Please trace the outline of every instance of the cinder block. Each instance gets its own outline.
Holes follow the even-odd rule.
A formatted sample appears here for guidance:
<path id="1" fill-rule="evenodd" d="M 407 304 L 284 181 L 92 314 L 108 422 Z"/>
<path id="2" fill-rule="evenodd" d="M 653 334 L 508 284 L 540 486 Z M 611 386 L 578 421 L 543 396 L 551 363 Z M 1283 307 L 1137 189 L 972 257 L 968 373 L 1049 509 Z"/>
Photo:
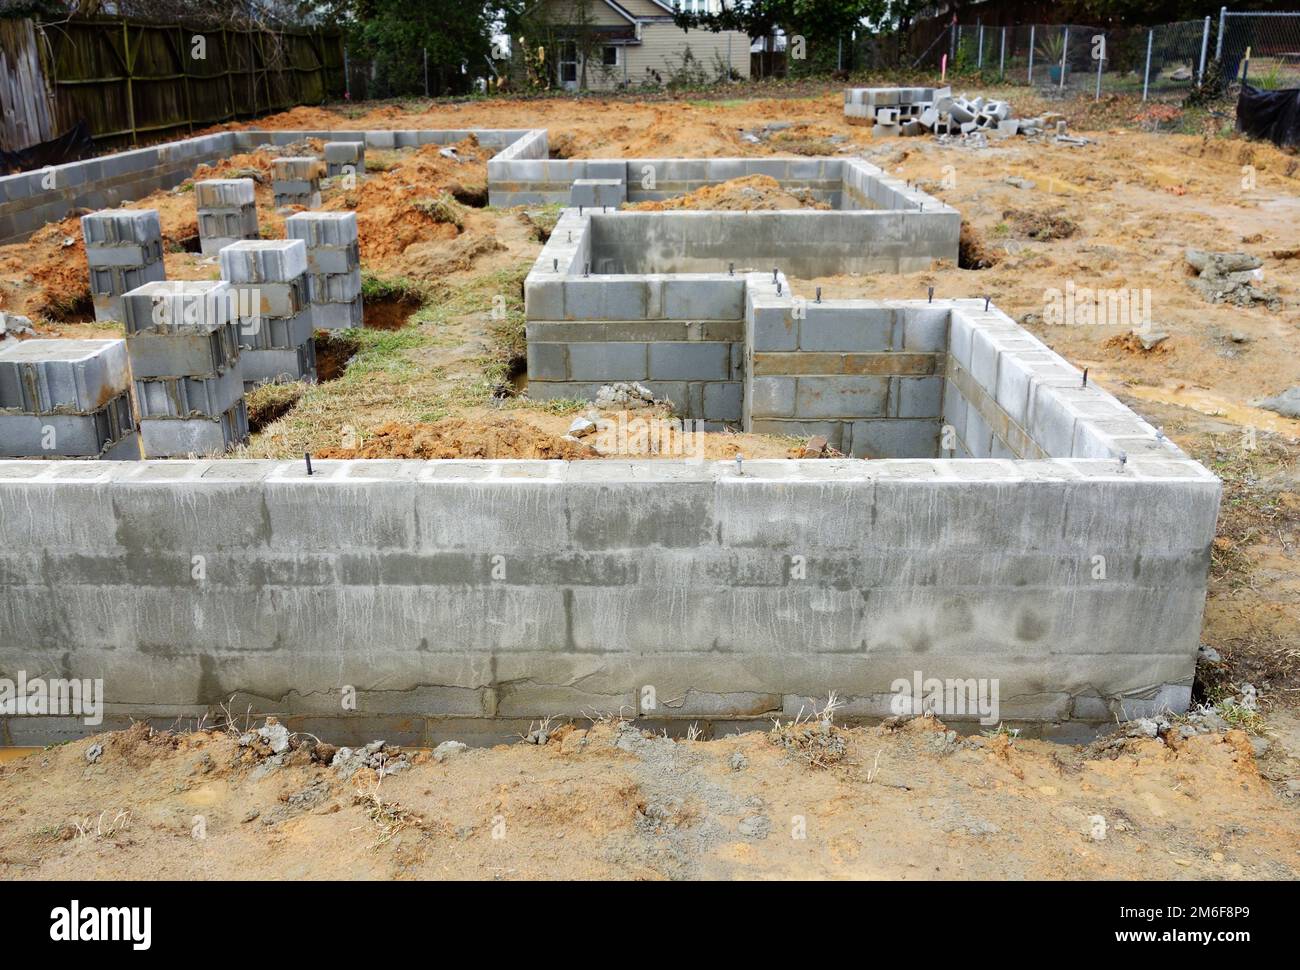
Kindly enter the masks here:
<path id="1" fill-rule="evenodd" d="M 844 308 L 810 303 L 805 306 L 806 318 L 800 321 L 800 350 L 810 351 L 861 353 L 887 351 L 891 349 L 893 322 L 893 310 L 888 308 Z"/>
<path id="2" fill-rule="evenodd" d="M 331 330 L 359 328 L 364 325 L 363 303 L 360 296 L 348 303 L 314 303 L 311 310 L 313 326 L 317 329 Z"/>
<path id="3" fill-rule="evenodd" d="M 255 205 L 255 181 L 249 177 L 241 179 L 222 179 L 202 180 L 194 183 L 194 192 L 197 209 L 238 209 Z"/>
<path id="4" fill-rule="evenodd" d="M 326 166 L 326 174 L 331 177 L 342 175 L 347 169 L 351 170 L 349 174 L 364 175 L 365 169 L 364 157 L 365 143 L 361 141 L 338 141 L 334 142 L 326 142 L 323 147 L 323 153 Z"/>
<path id="5" fill-rule="evenodd" d="M 243 399 L 244 394 L 242 373 L 239 368 L 229 368 L 222 375 L 210 377 L 174 377 L 139 379 L 135 381 L 136 400 L 142 420 L 152 418 L 190 418 L 198 416 L 217 418 Z"/>
<path id="6" fill-rule="evenodd" d="M 648 377 L 647 344 L 628 342 L 591 343 L 574 343 L 569 345 L 570 378 L 575 381 L 597 381 L 601 382 L 643 380 Z"/>
<path id="7" fill-rule="evenodd" d="M 236 446 L 247 442 L 249 435 L 245 401 L 242 396 L 229 410 L 215 418 L 191 418 L 185 419 L 163 418 L 145 419 L 141 421 L 140 432 L 145 455 L 150 458 L 185 457 L 192 454 L 197 456 L 222 454 Z"/>
<path id="8" fill-rule="evenodd" d="M 153 210 L 111 209 L 81 216 L 81 224 L 85 243 L 88 250 L 92 247 L 128 245 L 145 245 L 161 240 L 161 227 L 158 212 Z"/>
<path id="9" fill-rule="evenodd" d="M 750 406 L 751 416 L 756 419 L 762 417 L 792 417 L 795 413 L 796 391 L 796 382 L 794 378 L 775 377 L 756 377 L 751 379 Z"/>
<path id="10" fill-rule="evenodd" d="M 146 283 L 123 294 L 121 300 L 123 322 L 128 336 L 146 332 L 175 333 L 190 330 L 207 332 L 232 320 L 232 289 L 223 281 L 164 281 Z"/>
<path id="11" fill-rule="evenodd" d="M 703 396 L 703 416 L 706 421 L 738 422 L 742 420 L 743 383 L 734 382 L 711 382 L 704 385 Z"/>
<path id="12" fill-rule="evenodd" d="M 539 380 L 560 381 L 568 381 L 567 344 L 561 343 L 547 343 L 529 340 L 527 344 L 527 365 L 530 382 Z"/>
<path id="13" fill-rule="evenodd" d="M 853 421 L 851 428 L 851 446 L 849 450 L 853 457 L 862 458 L 892 459 L 915 458 L 934 458 L 938 456 L 940 422 L 936 419 L 888 419 Z"/>
<path id="14" fill-rule="evenodd" d="M 291 317 L 256 316 L 240 318 L 238 332 L 242 355 L 245 351 L 260 350 L 291 350 L 306 342 L 310 342 L 314 327 L 314 312 L 310 304 Z"/>
<path id="15" fill-rule="evenodd" d="M 33 339 L 14 343 L 0 351 L 0 408 L 35 414 L 46 414 L 58 411 L 87 414 L 102 408 L 107 401 L 125 392 L 130 384 L 126 341 L 120 340 Z"/>
<path id="16" fill-rule="evenodd" d="M 898 403 L 895 417 L 902 419 L 913 418 L 939 418 L 942 412 L 942 404 L 945 380 L 939 376 L 927 376 L 923 377 L 893 377 L 898 396 Z"/>
<path id="17" fill-rule="evenodd" d="M 871 376 L 837 377 L 799 377 L 794 414 L 801 418 L 842 418 L 885 417 L 889 383 L 889 378 Z"/>
<path id="18" fill-rule="evenodd" d="M 212 377 L 238 367 L 240 347 L 237 323 L 231 322 L 216 325 L 206 332 L 191 331 L 176 333 L 143 332 L 132 336 L 127 340 L 132 376 L 136 379 L 162 377 Z"/>
<path id="19" fill-rule="evenodd" d="M 281 240 L 251 240 L 241 241 L 222 249 L 219 257 L 222 279 L 233 284 L 288 282 L 307 273 L 306 247 L 302 240 L 296 239 Z"/>
<path id="20" fill-rule="evenodd" d="M 0 413 L 0 458 L 43 458 L 74 457 L 93 458 L 102 456 L 111 445 L 132 434 L 135 430 L 129 394 L 120 394 L 90 414 L 48 414 Z"/>
<path id="21" fill-rule="evenodd" d="M 311 279 L 319 275 L 330 275 L 358 273 L 360 264 L 358 243 L 354 242 L 343 247 L 317 247 L 308 249 L 308 264 L 309 290 L 314 293 L 314 284 L 310 283 Z"/>
<path id="22" fill-rule="evenodd" d="M 343 273 L 315 274 L 308 276 L 310 299 L 316 303 L 339 302 L 349 302 L 361 296 L 362 280 L 359 267 Z"/>
<path id="23" fill-rule="evenodd" d="M 316 382 L 316 360 L 314 343 L 310 339 L 294 348 L 288 349 L 267 349 L 245 350 L 241 352 L 240 370 L 246 390 L 263 383 L 278 383 L 304 380 Z"/>
<path id="24" fill-rule="evenodd" d="M 649 344 L 649 378 L 655 380 L 727 380 L 730 376 L 730 344 L 716 342 L 657 342 Z"/>
<path id="25" fill-rule="evenodd" d="M 296 212 L 285 220 L 285 235 L 291 239 L 301 239 L 309 251 L 324 246 L 339 248 L 349 246 L 357 241 L 356 212 Z"/>
<path id="26" fill-rule="evenodd" d="M 323 166 L 321 161 L 315 157 L 301 156 L 276 158 L 272 160 L 272 174 L 274 182 L 310 182 L 319 180 L 322 173 Z"/>
<path id="27" fill-rule="evenodd" d="M 604 179 L 589 178 L 573 180 L 570 191 L 570 205 L 575 207 L 596 208 L 617 208 L 626 202 L 626 183 L 621 179 Z"/>
<path id="28" fill-rule="evenodd" d="M 798 323 L 793 319 L 790 307 L 777 305 L 770 306 L 754 306 L 747 311 L 750 317 L 748 332 L 750 348 L 754 353 L 763 352 L 793 351 L 797 349 L 799 337 Z"/>

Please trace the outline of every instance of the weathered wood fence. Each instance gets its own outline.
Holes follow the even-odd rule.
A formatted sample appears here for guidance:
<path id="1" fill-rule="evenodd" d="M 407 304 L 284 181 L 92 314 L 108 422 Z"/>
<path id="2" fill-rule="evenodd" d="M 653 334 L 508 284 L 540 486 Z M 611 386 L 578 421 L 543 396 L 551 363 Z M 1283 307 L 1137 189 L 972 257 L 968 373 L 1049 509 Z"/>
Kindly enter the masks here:
<path id="1" fill-rule="evenodd" d="M 31 21 L 0 22 L 0 105 L 5 113 L 0 147 L 13 151 L 47 139 L 85 119 L 98 148 L 111 148 L 178 137 L 209 125 L 256 116 L 342 96 L 345 88 L 342 36 L 336 32 L 229 30 L 113 19 L 97 19 L 33 25 Z"/>

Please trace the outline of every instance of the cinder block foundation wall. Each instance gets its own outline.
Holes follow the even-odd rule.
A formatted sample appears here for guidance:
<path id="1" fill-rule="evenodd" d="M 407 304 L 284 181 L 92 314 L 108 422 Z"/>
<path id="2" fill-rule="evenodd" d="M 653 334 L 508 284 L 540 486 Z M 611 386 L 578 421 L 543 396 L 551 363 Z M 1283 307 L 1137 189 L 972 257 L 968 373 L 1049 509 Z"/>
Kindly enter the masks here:
<path id="1" fill-rule="evenodd" d="M 755 432 L 801 436 L 823 435 L 833 447 L 855 457 L 940 458 L 944 374 L 951 309 L 948 303 L 928 304 L 924 301 L 811 300 L 791 297 L 789 287 L 764 274 L 751 274 L 746 281 L 746 384 L 744 428 Z"/>
<path id="2" fill-rule="evenodd" d="M 0 178 L 0 243 L 19 242 L 47 223 L 63 219 L 77 208 L 111 209 L 126 201 L 139 199 L 158 189 L 171 188 L 192 177 L 197 166 L 266 144 L 284 145 L 306 138 L 362 141 L 373 148 L 399 148 L 459 142 L 472 132 L 486 148 L 504 148 L 530 136 L 545 154 L 546 132 L 526 129 L 468 129 L 460 130 L 410 130 L 348 131 L 318 130 L 274 131 L 249 130 L 223 132 L 36 170 Z"/>
<path id="3" fill-rule="evenodd" d="M 628 202 L 659 200 L 684 194 L 724 181 L 756 175 L 771 176 L 789 190 L 807 190 L 816 200 L 827 203 L 834 209 L 896 208 L 920 211 L 945 210 L 944 204 L 861 159 L 785 157 L 682 159 L 548 159 L 545 138 L 535 132 L 488 161 L 490 202 L 499 206 L 568 203 L 573 181 L 591 179 L 615 179 L 626 182 Z"/>
<path id="4" fill-rule="evenodd" d="M 291 713 L 296 728 L 345 736 L 350 722 L 416 739 L 443 718 L 534 717 L 635 709 L 642 687 L 654 686 L 662 716 L 746 717 L 793 712 L 832 689 L 848 700 L 846 716 L 888 714 L 890 683 L 901 676 L 998 678 L 1004 719 L 1107 719 L 1189 702 L 1219 483 L 1196 463 L 1141 456 L 1130 461 L 751 461 L 739 475 L 732 462 L 318 461 L 309 479 L 301 462 L 187 461 L 126 463 L 0 462 L 0 672 L 104 678 L 109 718 L 196 716 L 235 695 L 237 708 Z M 7 743 L 43 743 L 56 733 L 92 730 L 51 718 L 12 719 L 3 725 Z M 340 707 L 344 687 L 357 690 L 356 712 Z M 1106 556 L 1106 580 L 1091 578 L 1096 555 Z"/>

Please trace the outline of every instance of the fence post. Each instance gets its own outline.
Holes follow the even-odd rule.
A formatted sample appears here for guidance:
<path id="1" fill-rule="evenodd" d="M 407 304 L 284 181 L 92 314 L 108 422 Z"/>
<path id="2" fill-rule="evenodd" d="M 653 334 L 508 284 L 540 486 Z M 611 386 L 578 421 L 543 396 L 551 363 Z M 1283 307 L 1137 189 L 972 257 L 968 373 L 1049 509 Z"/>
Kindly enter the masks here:
<path id="1" fill-rule="evenodd" d="M 1030 32 L 1027 85 L 1032 86 L 1033 71 L 1035 47 L 1035 34 L 1036 26 L 1031 24 Z"/>
<path id="2" fill-rule="evenodd" d="M 843 70 L 843 41 L 842 35 L 837 38 L 837 70 Z"/>
<path id="3" fill-rule="evenodd" d="M 984 50 L 984 27 L 981 22 L 979 26 L 978 37 L 979 50 L 977 60 L 977 69 L 982 70 Z"/>
<path id="4" fill-rule="evenodd" d="M 347 46 L 343 45 L 343 65 L 345 85 L 345 98 L 351 100 L 350 77 L 349 60 Z"/>
<path id="5" fill-rule="evenodd" d="M 423 72 L 424 94 L 426 98 L 429 97 L 428 57 L 427 54 L 427 48 L 422 48 L 423 56 Z"/>
<path id="6" fill-rule="evenodd" d="M 1226 24 L 1227 9 L 1225 5 L 1220 11 L 1218 33 L 1216 41 L 1215 59 L 1220 61 L 1222 54 L 1225 28 Z"/>
<path id="7" fill-rule="evenodd" d="M 1147 101 L 1149 82 L 1149 76 L 1151 63 L 1154 27 L 1148 30 L 1148 39 L 1143 84 L 1143 93 L 1142 100 Z"/>
<path id="8" fill-rule="evenodd" d="M 1204 19 L 1202 43 L 1200 53 L 1199 71 L 1197 81 L 1198 86 L 1203 86 L 1211 18 L 1207 15 Z"/>
<path id="9" fill-rule="evenodd" d="M 1004 26 L 1001 30 L 1000 52 L 999 77 L 1000 81 L 1005 79 L 1005 53 L 1006 27 Z"/>
<path id="10" fill-rule="evenodd" d="M 123 55 L 123 62 L 125 66 L 126 102 L 128 125 L 131 131 L 131 145 L 138 144 L 136 125 L 133 91 L 133 78 L 134 64 L 131 56 L 128 20 L 124 17 L 122 21 Z"/>
<path id="11" fill-rule="evenodd" d="M 1060 79 L 1058 89 L 1063 91 L 1066 80 L 1066 67 L 1068 54 L 1069 32 L 1069 26 L 1064 26 L 1063 37 L 1063 50 L 1060 68 Z"/>
<path id="12" fill-rule="evenodd" d="M 959 26 L 954 22 L 950 28 L 950 41 L 949 64 L 955 63 Z"/>
<path id="13" fill-rule="evenodd" d="M 1095 101 L 1099 101 L 1102 82 L 1102 73 L 1105 60 L 1106 48 L 1106 36 L 1103 32 L 1102 37 L 1102 43 L 1098 58 L 1098 65 L 1096 82 Z"/>

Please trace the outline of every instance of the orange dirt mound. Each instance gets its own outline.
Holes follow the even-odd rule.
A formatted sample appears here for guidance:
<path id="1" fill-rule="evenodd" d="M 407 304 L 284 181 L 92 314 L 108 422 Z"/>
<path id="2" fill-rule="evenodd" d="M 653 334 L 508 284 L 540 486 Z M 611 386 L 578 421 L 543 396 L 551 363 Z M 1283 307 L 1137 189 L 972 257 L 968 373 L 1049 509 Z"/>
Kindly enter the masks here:
<path id="1" fill-rule="evenodd" d="M 454 239 L 461 231 L 455 224 L 437 219 L 427 208 L 415 204 L 429 201 L 466 185 L 487 184 L 486 163 L 492 153 L 482 148 L 473 135 L 454 145 L 459 160 L 441 155 L 442 146 L 428 145 L 420 148 L 390 171 L 368 176 L 355 191 L 330 199 L 322 208 L 336 211 L 355 209 L 357 216 L 361 255 L 368 264 L 401 256 L 413 243 Z"/>
<path id="2" fill-rule="evenodd" d="M 808 190 L 786 191 L 775 178 L 764 175 L 752 175 L 708 186 L 678 197 L 662 200 L 637 203 L 624 207 L 631 210 L 648 211 L 661 211 L 687 209 L 737 211 L 756 211 L 802 209 L 830 209 L 829 204 L 816 201 Z"/>
<path id="3" fill-rule="evenodd" d="M 415 423 L 387 422 L 370 433 L 358 449 L 330 448 L 319 453 L 320 458 L 483 459 L 578 459 L 596 456 L 586 445 L 567 441 L 513 418 L 497 417 L 478 421 L 450 418 L 434 423 Z"/>

